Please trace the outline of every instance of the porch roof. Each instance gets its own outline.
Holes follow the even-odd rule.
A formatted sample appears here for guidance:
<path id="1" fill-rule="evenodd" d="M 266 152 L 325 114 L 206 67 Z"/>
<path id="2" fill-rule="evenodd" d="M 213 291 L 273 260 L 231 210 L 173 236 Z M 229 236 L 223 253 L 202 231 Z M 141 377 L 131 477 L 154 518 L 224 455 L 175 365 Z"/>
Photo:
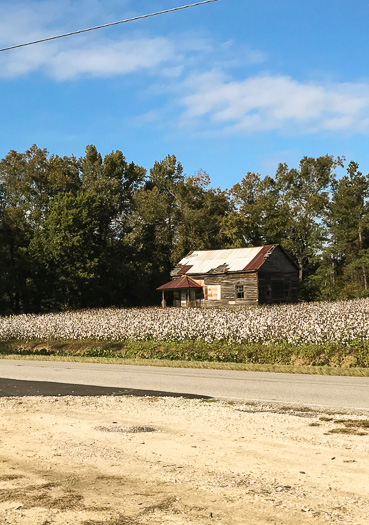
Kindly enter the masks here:
<path id="1" fill-rule="evenodd" d="M 157 290 L 162 291 L 178 290 L 185 289 L 200 289 L 203 287 L 202 286 L 189 276 L 185 275 L 185 276 L 180 277 L 158 287 Z"/>

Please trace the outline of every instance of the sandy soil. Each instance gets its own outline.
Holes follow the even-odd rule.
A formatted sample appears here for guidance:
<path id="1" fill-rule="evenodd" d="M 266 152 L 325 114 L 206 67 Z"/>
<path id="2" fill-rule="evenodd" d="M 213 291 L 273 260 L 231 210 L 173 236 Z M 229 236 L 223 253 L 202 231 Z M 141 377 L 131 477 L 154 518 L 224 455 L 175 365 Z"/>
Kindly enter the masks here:
<path id="1" fill-rule="evenodd" d="M 365 428 L 364 416 L 348 414 L 326 414 L 279 407 L 221 401 L 189 400 L 178 398 L 92 397 L 38 398 L 0 398 L 0 523 L 15 525 L 83 524 L 88 525 L 106 524 L 111 525 L 150 524 L 165 525 L 194 524 L 288 524 L 352 523 L 356 525 L 369 523 L 368 475 L 369 471 L 369 433 Z M 347 425 L 347 419 L 354 419 L 359 426 Z"/>

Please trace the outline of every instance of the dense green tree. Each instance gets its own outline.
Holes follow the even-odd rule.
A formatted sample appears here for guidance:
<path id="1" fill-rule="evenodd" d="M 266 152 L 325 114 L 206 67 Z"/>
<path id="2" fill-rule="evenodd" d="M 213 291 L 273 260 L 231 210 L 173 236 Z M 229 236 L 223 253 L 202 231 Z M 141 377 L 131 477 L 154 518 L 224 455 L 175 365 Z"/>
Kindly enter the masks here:
<path id="1" fill-rule="evenodd" d="M 131 248 L 137 255 L 137 275 L 141 275 L 141 284 L 146 286 L 147 290 L 145 294 L 147 298 L 153 298 L 153 291 L 163 280 L 168 278 L 171 267 L 171 255 L 175 240 L 178 221 L 178 206 L 177 197 L 178 185 L 183 182 L 182 166 L 173 155 L 169 155 L 160 162 L 155 162 L 150 171 L 150 175 L 145 185 L 136 192 L 133 204 L 133 214 L 130 219 L 131 232 L 127 237 L 127 242 Z"/>
<path id="2" fill-rule="evenodd" d="M 278 211 L 280 215 L 281 226 L 276 241 L 280 243 L 294 255 L 299 265 L 300 278 L 302 282 L 305 272 L 309 273 L 309 267 L 321 249 L 326 238 L 326 232 L 324 228 L 323 219 L 326 215 L 329 204 L 330 194 L 335 177 L 335 168 L 343 163 L 340 158 L 336 160 L 331 156 L 327 155 L 316 159 L 305 156 L 300 162 L 299 169 L 289 169 L 286 164 L 280 164 L 277 170 L 275 181 L 279 189 L 279 200 Z"/>
<path id="3" fill-rule="evenodd" d="M 151 189 L 143 188 L 137 191 L 134 201 L 134 211 L 129 220 L 130 231 L 125 237 L 125 247 L 131 254 L 132 285 L 135 289 L 136 304 L 154 304 L 156 296 L 155 290 L 158 285 L 168 278 L 171 269 L 170 256 L 172 245 L 172 231 L 168 227 L 168 201 L 166 195 L 160 193 L 156 186 Z"/>
<path id="4" fill-rule="evenodd" d="M 97 284 L 100 249 L 99 238 L 97 234 L 100 215 L 99 203 L 94 194 L 79 192 L 76 196 L 71 193 L 61 193 L 54 199 L 49 213 L 41 229 L 37 231 L 30 243 L 30 254 L 46 269 L 49 287 L 48 299 L 54 307 L 82 307 L 94 304 L 94 292 Z"/>
<path id="5" fill-rule="evenodd" d="M 223 229 L 223 222 L 224 218 L 229 212 L 230 206 L 226 192 L 216 189 L 209 188 L 210 182 L 210 178 L 206 172 L 200 171 L 197 175 L 186 178 L 179 183 L 177 188 L 176 197 L 178 208 L 176 234 L 171 255 L 171 262 L 173 267 L 181 258 L 191 250 L 212 249 L 219 249 L 227 244 L 227 239 Z"/>
<path id="6" fill-rule="evenodd" d="M 149 186 L 154 186 L 158 188 L 159 192 L 166 195 L 171 205 L 175 205 L 176 195 L 176 189 L 179 183 L 183 181 L 184 177 L 183 174 L 183 168 L 174 155 L 168 155 L 161 162 L 156 161 L 150 171 Z"/>
<path id="7" fill-rule="evenodd" d="M 86 148 L 86 156 L 81 160 L 82 170 L 82 190 L 87 192 L 94 193 L 99 201 L 101 214 L 99 224 L 99 230 L 102 240 L 111 242 L 119 236 L 119 229 L 124 228 L 124 221 L 131 212 L 132 203 L 134 198 L 134 194 L 143 183 L 145 175 L 145 170 L 133 163 L 128 165 L 122 152 L 118 150 L 105 156 L 103 161 L 101 156 L 97 151 L 95 146 L 91 145 Z"/>
<path id="8" fill-rule="evenodd" d="M 335 281 L 339 280 L 342 295 L 350 297 L 357 296 L 368 291 L 369 253 L 369 207 L 368 203 L 369 193 L 369 177 L 362 174 L 357 163 L 351 161 L 347 169 L 347 174 L 335 182 L 332 198 L 327 216 L 327 222 L 330 233 L 330 243 L 326 250 L 330 255 L 333 270 L 331 274 Z"/>
<path id="9" fill-rule="evenodd" d="M 127 217 L 131 214 L 134 195 L 143 180 L 145 171 L 132 163 L 128 165 L 121 151 L 112 152 L 103 159 L 94 146 L 87 146 L 85 157 L 78 162 L 80 167 L 80 184 L 77 192 L 60 192 L 54 197 L 49 211 L 41 227 L 36 229 L 30 244 L 29 252 L 36 262 L 37 273 L 35 277 L 41 296 L 38 300 L 39 308 L 47 309 L 51 307 L 57 308 L 119 304 L 126 304 L 135 300 L 127 289 L 132 276 L 129 270 L 132 256 L 130 249 L 124 244 L 124 238 L 128 230 Z"/>
<path id="10" fill-rule="evenodd" d="M 32 301 L 35 289 L 34 276 L 36 269 L 28 253 L 28 246 L 35 230 L 41 227 L 46 216 L 53 198 L 60 191 L 77 190 L 79 182 L 79 170 L 77 161 L 73 158 L 69 159 L 56 157 L 49 159 L 47 151 L 34 145 L 23 154 L 12 150 L 0 163 L 0 173 L 2 188 L 1 246 L 5 267 L 5 271 L 0 279 L 2 282 L 3 298 L 12 311 L 33 309 Z"/>
<path id="11" fill-rule="evenodd" d="M 260 175 L 248 172 L 241 182 L 233 186 L 230 192 L 232 211 L 228 216 L 225 216 L 224 227 L 234 246 L 257 246 L 266 243 L 273 243 L 278 242 L 281 229 L 281 216 L 279 208 L 279 190 L 272 178 L 268 177 L 262 179 Z"/>

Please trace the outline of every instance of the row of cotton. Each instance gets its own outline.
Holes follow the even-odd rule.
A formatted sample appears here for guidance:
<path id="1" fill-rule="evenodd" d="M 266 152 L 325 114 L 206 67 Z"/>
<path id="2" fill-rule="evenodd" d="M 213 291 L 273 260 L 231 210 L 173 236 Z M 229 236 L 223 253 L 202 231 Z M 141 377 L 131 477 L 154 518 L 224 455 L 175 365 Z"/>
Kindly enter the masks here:
<path id="1" fill-rule="evenodd" d="M 167 341 L 200 340 L 208 342 L 223 340 L 234 342 L 249 342 L 266 343 L 284 341 L 292 343 L 312 343 L 339 342 L 344 344 L 357 339 L 369 340 L 369 299 L 338 302 L 303 303 L 294 305 L 280 305 L 243 309 L 180 309 L 172 308 L 112 309 L 96 309 L 39 315 L 28 314 L 8 316 L 0 318 L 0 340 L 66 339 L 71 340 L 90 339 L 120 341 L 128 339 L 133 340 L 147 340 L 151 339 Z"/>

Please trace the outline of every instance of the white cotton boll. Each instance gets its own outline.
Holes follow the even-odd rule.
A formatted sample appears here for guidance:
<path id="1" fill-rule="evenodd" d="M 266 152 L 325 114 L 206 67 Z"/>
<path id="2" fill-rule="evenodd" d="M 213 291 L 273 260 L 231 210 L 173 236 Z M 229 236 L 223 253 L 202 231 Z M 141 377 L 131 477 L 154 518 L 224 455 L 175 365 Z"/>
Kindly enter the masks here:
<path id="1" fill-rule="evenodd" d="M 125 339 L 138 340 L 155 339 L 169 341 L 181 341 L 186 339 L 211 341 L 220 340 L 227 341 L 268 343 L 282 341 L 297 343 L 324 343 L 328 341 L 346 343 L 358 339 L 369 340 L 369 326 L 367 322 L 369 311 L 369 300 L 363 299 L 336 303 L 309 303 L 231 310 L 223 309 L 215 310 L 142 308 L 138 309 L 96 309 L 56 314 L 7 316 L 0 318 L 0 340 L 19 339 L 91 339 L 120 341 Z"/>

